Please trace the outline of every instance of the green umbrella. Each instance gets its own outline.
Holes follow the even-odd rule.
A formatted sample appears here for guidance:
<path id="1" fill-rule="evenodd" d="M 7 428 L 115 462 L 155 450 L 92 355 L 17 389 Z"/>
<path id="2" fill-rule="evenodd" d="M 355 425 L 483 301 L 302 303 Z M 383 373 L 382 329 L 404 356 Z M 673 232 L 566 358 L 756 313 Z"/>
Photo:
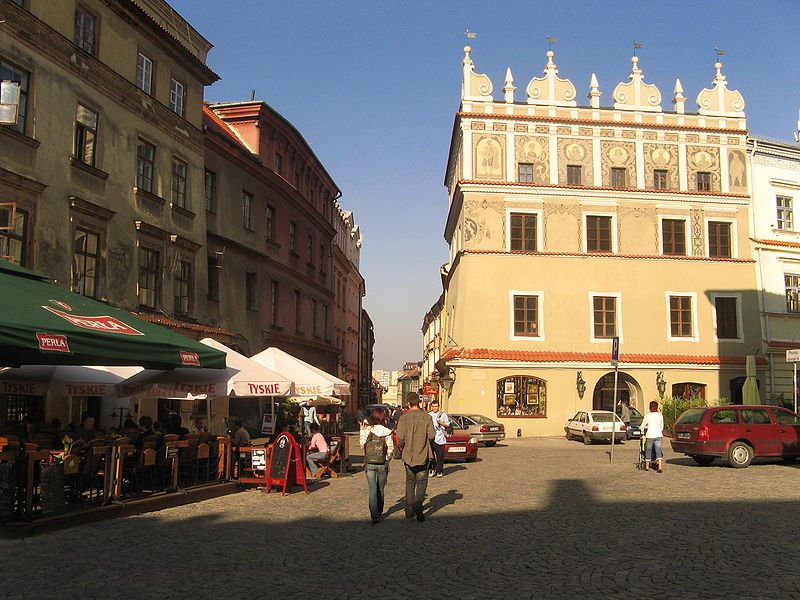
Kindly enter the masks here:
<path id="1" fill-rule="evenodd" d="M 760 404 L 760 400 L 756 377 L 756 361 L 755 356 L 749 354 L 746 358 L 746 378 L 742 390 L 742 403 L 745 405 L 756 405 Z"/>
<path id="2" fill-rule="evenodd" d="M 68 291 L 50 282 L 48 277 L 0 259 L 0 366 L 57 364 L 123 366 L 139 365 L 146 368 L 163 369 L 191 366 L 222 369 L 226 366 L 224 353 L 168 329 L 139 319 L 127 312 Z"/>

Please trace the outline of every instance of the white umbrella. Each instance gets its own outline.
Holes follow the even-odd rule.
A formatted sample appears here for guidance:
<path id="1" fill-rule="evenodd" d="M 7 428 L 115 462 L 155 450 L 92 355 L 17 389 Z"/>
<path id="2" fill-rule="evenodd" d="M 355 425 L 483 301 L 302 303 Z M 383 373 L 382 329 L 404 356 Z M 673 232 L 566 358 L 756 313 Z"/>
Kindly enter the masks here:
<path id="1" fill-rule="evenodd" d="M 210 338 L 204 338 L 201 343 L 226 353 L 226 369 L 177 368 L 171 371 L 153 370 L 145 370 L 119 384 L 117 388 L 121 396 L 142 396 L 187 399 L 239 396 L 249 397 L 262 396 L 284 396 L 290 392 L 292 382 L 285 377 L 242 355 Z"/>
<path id="2" fill-rule="evenodd" d="M 309 364 L 308 366 L 314 371 L 332 382 L 334 386 L 334 393 L 340 396 L 345 395 L 351 395 L 351 387 L 349 383 L 316 367 Z"/>
<path id="3" fill-rule="evenodd" d="M 315 407 L 328 406 L 341 406 L 345 403 L 338 398 L 325 395 L 319 395 L 314 397 L 310 397 L 292 396 L 288 398 L 290 402 L 304 406 L 311 406 Z"/>
<path id="4" fill-rule="evenodd" d="M 116 396 L 115 385 L 141 371 L 141 367 L 120 367 L 64 365 L 26 365 L 21 367 L 1 369 L 0 374 L 0 394 L 44 396 L 49 392 L 61 396 Z"/>
<path id="5" fill-rule="evenodd" d="M 335 391 L 335 385 L 331 378 L 333 377 L 277 348 L 270 347 L 250 358 L 252 360 L 284 376 L 293 382 L 293 388 L 292 395 L 296 396 L 311 397 L 322 395 L 332 395 Z"/>

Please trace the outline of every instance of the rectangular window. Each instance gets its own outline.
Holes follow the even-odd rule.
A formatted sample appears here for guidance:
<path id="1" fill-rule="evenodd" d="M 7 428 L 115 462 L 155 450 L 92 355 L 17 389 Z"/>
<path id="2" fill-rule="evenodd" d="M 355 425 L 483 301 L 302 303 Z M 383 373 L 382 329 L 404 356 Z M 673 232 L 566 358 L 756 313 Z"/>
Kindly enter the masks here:
<path id="1" fill-rule="evenodd" d="M 582 166 L 578 165 L 567 165 L 567 184 L 572 185 L 582 185 Z"/>
<path id="2" fill-rule="evenodd" d="M 670 325 L 672 337 L 693 337 L 692 316 L 692 298 L 689 296 L 670 296 Z"/>
<path id="3" fill-rule="evenodd" d="M 326 271 L 325 246 L 322 242 L 319 247 L 319 261 L 320 271 L 323 275 Z"/>
<path id="4" fill-rule="evenodd" d="M 252 231 L 253 229 L 253 198 L 252 194 L 243 189 L 242 196 L 242 205 L 243 225 L 245 229 Z"/>
<path id="5" fill-rule="evenodd" d="M 140 51 L 137 55 L 136 78 L 136 83 L 137 87 L 149 95 L 152 93 L 153 63 L 151 59 L 142 53 Z"/>
<path id="6" fill-rule="evenodd" d="M 76 8 L 75 19 L 75 44 L 84 51 L 92 55 L 96 55 L 97 18 L 91 13 L 85 10 L 82 6 Z"/>
<path id="7" fill-rule="evenodd" d="M 207 212 L 216 213 L 216 206 L 217 188 L 216 173 L 207 169 L 206 168 L 204 176 L 204 184 L 205 206 Z"/>
<path id="8" fill-rule="evenodd" d="M 682 256 L 686 255 L 685 225 L 685 221 L 681 219 L 662 219 L 662 253 L 665 255 L 677 255 Z"/>
<path id="9" fill-rule="evenodd" d="M 530 251 L 535 252 L 537 249 L 537 215 L 533 214 L 515 213 L 510 214 L 510 249 L 513 251 Z"/>
<path id="10" fill-rule="evenodd" d="M 293 220 L 289 225 L 289 252 L 296 252 L 296 241 L 297 225 Z"/>
<path id="11" fill-rule="evenodd" d="M 317 299 L 311 299 L 312 321 L 312 333 L 314 338 L 319 337 L 318 334 L 317 306 Z"/>
<path id="12" fill-rule="evenodd" d="M 192 285 L 192 266 L 191 262 L 184 260 L 180 260 L 175 274 L 174 283 L 174 310 L 175 314 L 184 316 L 189 314 L 191 305 Z"/>
<path id="13" fill-rule="evenodd" d="M 792 197 L 776 195 L 777 219 L 777 228 L 783 230 L 793 230 L 793 216 Z"/>
<path id="14" fill-rule="evenodd" d="M 76 113 L 75 132 L 75 143 L 74 154 L 76 159 L 88 165 L 95 166 L 95 159 L 96 139 L 98 123 L 98 114 L 82 105 L 78 104 Z"/>
<path id="15" fill-rule="evenodd" d="M 282 174 L 282 156 L 280 153 L 275 153 L 274 171 L 279 174 Z"/>
<path id="16" fill-rule="evenodd" d="M 722 222 L 708 221 L 709 257 L 731 257 L 731 223 L 727 222 Z"/>
<path id="17" fill-rule="evenodd" d="M 616 188 L 626 188 L 627 186 L 626 168 L 612 167 L 611 170 L 611 187 Z"/>
<path id="18" fill-rule="evenodd" d="M 214 255 L 208 255 L 207 264 L 207 280 L 208 284 L 207 295 L 208 300 L 219 301 L 219 296 L 220 268 L 217 257 Z"/>
<path id="19" fill-rule="evenodd" d="M 182 117 L 184 116 L 185 104 L 185 86 L 180 82 L 173 78 L 171 78 L 170 90 L 169 107 L 173 112 Z"/>
<path id="20" fill-rule="evenodd" d="M 266 239 L 271 240 L 275 240 L 275 207 L 269 204 L 266 209 Z"/>
<path id="21" fill-rule="evenodd" d="M 279 308 L 279 282 L 275 280 L 271 280 L 271 303 L 270 310 L 271 326 L 278 326 Z"/>
<path id="22" fill-rule="evenodd" d="M 653 174 L 654 188 L 660 190 L 664 190 L 668 189 L 668 171 L 663 169 L 655 169 Z"/>
<path id="23" fill-rule="evenodd" d="M 612 218 L 609 216 L 602 216 L 588 215 L 586 218 L 587 242 L 587 252 L 591 253 L 612 252 L 611 226 Z"/>
<path id="24" fill-rule="evenodd" d="M 715 305 L 717 331 L 717 337 L 720 339 L 739 339 L 737 311 L 737 298 L 733 297 L 717 297 L 714 299 Z"/>
<path id="25" fill-rule="evenodd" d="M 518 182 L 525 183 L 533 183 L 533 164 L 529 163 L 518 163 Z"/>
<path id="26" fill-rule="evenodd" d="M 30 75 L 29 72 L 15 65 L 4 60 L 0 60 L 0 81 L 9 81 L 19 83 L 19 100 L 16 123 L 6 126 L 22 134 L 26 133 L 27 98 L 28 92 Z"/>
<path id="27" fill-rule="evenodd" d="M 697 172 L 696 176 L 697 184 L 697 191 L 711 191 L 711 172 Z"/>
<path id="28" fill-rule="evenodd" d="M 539 317 L 538 296 L 514 296 L 514 336 L 522 336 L 539 337 Z"/>
<path id="29" fill-rule="evenodd" d="M 792 313 L 800 313 L 800 275 L 796 274 L 785 274 L 785 282 L 786 302 L 787 312 Z"/>
<path id="30" fill-rule="evenodd" d="M 188 164 L 176 158 L 173 158 L 172 165 L 172 195 L 171 200 L 172 204 L 184 208 L 188 208 L 187 198 L 186 193 Z"/>
<path id="31" fill-rule="evenodd" d="M 100 262 L 100 236 L 96 233 L 80 227 L 75 227 L 74 237 L 72 271 L 72 291 L 96 299 L 98 271 Z"/>
<path id="32" fill-rule="evenodd" d="M 153 193 L 155 146 L 140 139 L 138 143 L 137 156 L 136 187 L 147 192 Z"/>
<path id="33" fill-rule="evenodd" d="M 249 310 L 257 310 L 257 274 L 254 272 L 245 272 L 245 296 L 246 308 Z"/>
<path id="34" fill-rule="evenodd" d="M 295 324 L 295 329 L 296 333 L 301 333 L 301 327 L 302 323 L 301 314 L 301 298 L 300 291 L 295 289 L 293 295 L 294 302 Z"/>
<path id="35" fill-rule="evenodd" d="M 322 325 L 323 329 L 322 330 L 323 336 L 325 340 L 329 340 L 328 327 L 328 306 L 324 303 L 322 306 L 322 319 L 323 323 Z"/>
<path id="36" fill-rule="evenodd" d="M 160 270 L 160 253 L 152 249 L 140 246 L 139 251 L 138 299 L 141 306 L 151 308 L 158 308 L 158 301 L 161 277 Z"/>
<path id="37" fill-rule="evenodd" d="M 309 234 L 307 238 L 307 251 L 308 261 L 310 264 L 314 264 L 314 239 L 312 234 Z"/>
<path id="38" fill-rule="evenodd" d="M 616 310 L 616 297 L 593 297 L 593 304 L 594 328 L 594 337 L 599 339 L 606 338 L 612 338 L 617 335 Z"/>
<path id="39" fill-rule="evenodd" d="M 7 207 L 0 207 L 0 251 L 0 258 L 13 262 L 22 266 L 26 266 L 27 262 L 27 253 L 28 213 L 18 208 L 13 213 L 13 222 L 11 209 Z"/>

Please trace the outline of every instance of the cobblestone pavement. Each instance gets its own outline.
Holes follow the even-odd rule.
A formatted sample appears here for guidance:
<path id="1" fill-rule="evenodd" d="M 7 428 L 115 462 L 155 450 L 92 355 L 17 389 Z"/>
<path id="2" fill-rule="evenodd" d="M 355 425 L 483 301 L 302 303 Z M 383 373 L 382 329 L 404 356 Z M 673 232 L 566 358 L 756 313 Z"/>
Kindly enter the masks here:
<path id="1" fill-rule="evenodd" d="M 402 469 L 394 463 L 389 476 L 386 520 L 373 527 L 368 516 L 365 478 L 361 472 L 316 485 L 310 495 L 247 492 L 159 512 L 102 522 L 19 540 L 0 540 L 2 583 L 0 597 L 15 599 L 242 598 L 381 598 L 448 599 L 613 597 L 626 598 L 800 598 L 800 581 L 795 574 L 800 562 L 800 467 L 766 460 L 741 471 L 723 466 L 700 467 L 670 451 L 664 474 L 635 470 L 636 443 L 616 447 L 614 466 L 608 464 L 609 445 L 586 446 L 561 439 L 521 439 L 493 448 L 481 448 L 476 464 L 447 464 L 445 478 L 430 480 L 426 523 L 405 519 L 399 501 L 403 493 Z"/>

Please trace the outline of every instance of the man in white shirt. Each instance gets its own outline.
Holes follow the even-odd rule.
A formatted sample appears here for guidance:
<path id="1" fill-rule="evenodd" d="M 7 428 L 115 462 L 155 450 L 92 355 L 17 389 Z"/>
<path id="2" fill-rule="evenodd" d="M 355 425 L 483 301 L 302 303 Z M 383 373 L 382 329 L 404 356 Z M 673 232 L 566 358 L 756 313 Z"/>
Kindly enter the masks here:
<path id="1" fill-rule="evenodd" d="M 431 416 L 435 432 L 435 437 L 432 443 L 433 457 L 430 464 L 429 473 L 429 477 L 443 477 L 443 467 L 446 439 L 446 429 L 450 424 L 449 418 L 447 414 L 439 411 L 440 404 L 437 398 L 430 402 L 430 410 L 428 414 Z"/>
<path id="2" fill-rule="evenodd" d="M 645 471 L 649 470 L 652 453 L 655 449 L 655 454 L 658 474 L 663 472 L 663 458 L 662 443 L 664 424 L 663 415 L 658 411 L 659 407 L 658 402 L 652 400 L 649 405 L 650 412 L 645 415 L 640 426 L 642 433 L 646 438 L 645 454 L 646 458 L 645 467 Z"/>

